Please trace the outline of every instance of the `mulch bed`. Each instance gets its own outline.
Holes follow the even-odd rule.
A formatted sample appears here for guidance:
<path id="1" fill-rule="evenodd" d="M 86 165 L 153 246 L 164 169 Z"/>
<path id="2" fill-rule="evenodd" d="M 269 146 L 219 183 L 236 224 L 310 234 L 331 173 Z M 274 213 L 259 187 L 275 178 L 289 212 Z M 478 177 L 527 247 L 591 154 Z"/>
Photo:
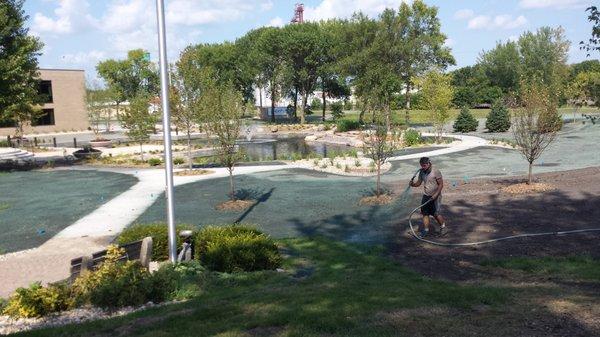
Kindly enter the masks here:
<path id="1" fill-rule="evenodd" d="M 474 180 L 454 188 L 445 188 L 442 213 L 446 217 L 449 233 L 443 237 L 430 237 L 435 241 L 456 243 L 477 241 L 524 233 L 534 233 L 572 230 L 599 227 L 600 209 L 600 167 L 535 175 L 536 181 L 555 188 L 541 192 L 520 194 L 506 192 L 507 188 L 525 182 L 526 177 Z M 599 232 L 580 234 L 523 238 L 470 247 L 443 247 L 422 243 L 411 237 L 406 229 L 408 221 L 402 221 L 398 226 L 398 238 L 391 246 L 392 256 L 404 265 L 428 276 L 453 280 L 471 280 L 480 279 L 485 271 L 478 266 L 484 259 L 522 256 L 534 257 L 584 255 L 600 258 Z M 420 217 L 417 213 L 413 218 L 413 225 L 421 224 Z"/>
<path id="2" fill-rule="evenodd" d="M 230 200 L 219 204 L 215 207 L 217 210 L 224 211 L 242 211 L 247 209 L 257 202 L 254 200 L 236 200 L 234 201 Z"/>

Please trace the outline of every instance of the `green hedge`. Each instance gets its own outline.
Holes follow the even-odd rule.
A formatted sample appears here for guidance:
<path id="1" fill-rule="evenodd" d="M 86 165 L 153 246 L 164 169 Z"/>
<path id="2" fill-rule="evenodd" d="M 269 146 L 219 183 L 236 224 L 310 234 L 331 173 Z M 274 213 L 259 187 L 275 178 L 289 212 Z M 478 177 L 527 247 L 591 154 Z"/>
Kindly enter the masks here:
<path id="1" fill-rule="evenodd" d="M 277 247 L 271 238 L 257 230 L 249 227 L 233 225 L 235 226 L 216 227 L 212 226 L 203 228 L 196 236 L 196 254 L 204 266 L 211 270 L 223 272 L 253 271 L 260 270 L 271 270 L 280 266 L 281 262 L 281 257 Z"/>
<path id="2" fill-rule="evenodd" d="M 153 249 L 152 256 L 153 260 L 162 261 L 168 259 L 168 228 L 167 224 L 162 224 L 149 224 L 148 225 L 140 224 L 132 226 L 124 230 L 116 239 L 116 243 L 120 245 L 140 240 L 149 236 L 153 238 Z M 177 225 L 176 230 L 177 234 L 182 230 L 192 229 L 195 227 L 188 225 Z M 181 247 L 182 242 L 178 234 L 177 236 L 177 247 Z"/>
<path id="3" fill-rule="evenodd" d="M 353 120 L 343 119 L 336 122 L 337 128 L 337 132 L 346 132 L 348 131 L 360 129 L 361 126 L 359 122 Z"/>

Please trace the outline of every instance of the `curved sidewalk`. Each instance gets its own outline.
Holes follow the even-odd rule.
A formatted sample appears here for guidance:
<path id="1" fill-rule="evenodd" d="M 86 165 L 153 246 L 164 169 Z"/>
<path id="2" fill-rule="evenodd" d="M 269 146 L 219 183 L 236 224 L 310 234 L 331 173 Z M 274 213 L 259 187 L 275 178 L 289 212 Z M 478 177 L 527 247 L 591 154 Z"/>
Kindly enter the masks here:
<path id="1" fill-rule="evenodd" d="M 93 212 L 83 217 L 63 230 L 40 246 L 34 249 L 0 255 L 0 297 L 6 297 L 17 288 L 39 280 L 45 283 L 55 282 L 69 277 L 70 259 L 104 249 L 124 229 L 138 218 L 164 192 L 165 186 L 164 170 L 150 169 L 137 170 L 133 169 L 75 168 L 79 170 L 98 170 L 130 174 L 138 178 L 139 182 L 128 190 L 104 204 Z M 418 158 L 422 156 L 435 156 L 462 151 L 489 144 L 486 140 L 477 137 L 457 135 L 443 135 L 462 140 L 459 144 L 433 151 L 394 157 L 389 159 L 393 161 Z M 194 182 L 229 176 L 226 168 L 215 168 L 213 173 L 200 176 L 175 176 L 174 181 L 176 186 Z M 291 163 L 284 165 L 262 166 L 242 166 L 235 169 L 234 174 L 239 175 L 301 167 Z"/>

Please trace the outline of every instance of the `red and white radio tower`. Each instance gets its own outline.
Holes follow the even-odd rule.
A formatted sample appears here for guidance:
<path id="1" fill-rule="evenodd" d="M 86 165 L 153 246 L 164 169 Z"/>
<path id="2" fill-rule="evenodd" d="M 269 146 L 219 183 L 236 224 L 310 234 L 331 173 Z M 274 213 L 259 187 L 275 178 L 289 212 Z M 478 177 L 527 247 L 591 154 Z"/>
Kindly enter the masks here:
<path id="1" fill-rule="evenodd" d="M 291 23 L 302 23 L 304 22 L 303 15 L 304 9 L 304 5 L 300 3 L 297 3 L 295 9 L 294 17 L 292 18 Z"/>

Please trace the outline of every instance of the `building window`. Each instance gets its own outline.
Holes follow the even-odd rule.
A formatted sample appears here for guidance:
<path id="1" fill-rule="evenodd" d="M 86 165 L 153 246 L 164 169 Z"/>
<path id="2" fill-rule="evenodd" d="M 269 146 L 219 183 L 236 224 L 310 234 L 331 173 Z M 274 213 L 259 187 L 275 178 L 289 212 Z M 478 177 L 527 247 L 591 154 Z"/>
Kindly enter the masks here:
<path id="1" fill-rule="evenodd" d="M 54 109 L 43 109 L 43 111 L 41 115 L 37 119 L 33 121 L 32 125 L 35 126 L 53 125 L 55 124 L 54 113 Z"/>
<path id="2" fill-rule="evenodd" d="M 52 81 L 43 80 L 40 82 L 40 86 L 39 91 L 42 96 L 43 103 L 53 103 L 52 86 Z"/>

